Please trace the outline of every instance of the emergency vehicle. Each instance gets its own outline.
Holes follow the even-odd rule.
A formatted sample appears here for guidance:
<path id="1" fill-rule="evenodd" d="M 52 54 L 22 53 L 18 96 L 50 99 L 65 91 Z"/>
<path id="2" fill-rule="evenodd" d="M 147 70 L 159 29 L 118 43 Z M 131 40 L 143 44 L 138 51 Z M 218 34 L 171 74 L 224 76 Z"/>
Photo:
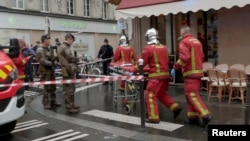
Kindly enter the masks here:
<path id="1" fill-rule="evenodd" d="M 22 81 L 18 79 L 18 74 L 17 69 L 12 60 L 12 58 L 14 58 L 18 57 L 19 53 L 18 40 L 16 39 L 10 39 L 10 46 L 0 46 L 0 86 L 1 84 L 0 91 L 0 135 L 9 133 L 15 128 L 17 120 L 24 115 L 25 109 L 25 101 L 24 96 L 22 92 Z M 6 84 L 10 84 L 14 86 L 3 85 Z"/>

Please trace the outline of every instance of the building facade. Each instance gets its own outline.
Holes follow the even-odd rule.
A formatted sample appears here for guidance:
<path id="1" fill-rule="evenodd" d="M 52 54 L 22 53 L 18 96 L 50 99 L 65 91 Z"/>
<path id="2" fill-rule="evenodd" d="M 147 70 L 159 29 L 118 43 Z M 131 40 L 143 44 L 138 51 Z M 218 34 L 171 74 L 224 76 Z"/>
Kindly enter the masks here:
<path id="1" fill-rule="evenodd" d="M 128 1 L 122 0 L 116 11 L 116 19 L 122 18 L 126 19 L 131 25 L 127 30 L 127 33 L 132 34 L 131 42 L 137 48 L 136 51 L 140 53 L 142 49 L 146 44 L 144 36 L 147 29 L 153 27 L 158 29 L 161 43 L 166 44 L 170 51 L 171 55 L 178 55 L 178 46 L 180 34 L 179 31 L 181 25 L 188 24 L 192 29 L 192 34 L 203 41 L 203 50 L 207 61 L 213 62 L 215 64 L 226 63 L 230 65 L 237 63 L 240 63 L 246 65 L 250 64 L 250 57 L 247 52 L 250 51 L 250 47 L 248 41 L 248 35 L 250 32 L 249 23 L 250 19 L 248 15 L 250 10 L 250 1 L 244 0 L 239 1 L 229 0 L 221 0 L 219 4 L 216 0 L 168 0 L 169 2 L 162 0 L 150 0 L 155 5 L 145 5 L 145 3 L 134 5 Z"/>
<path id="2" fill-rule="evenodd" d="M 46 28 L 45 23 L 45 17 L 49 17 L 50 21 L 51 39 L 52 46 L 55 44 L 55 39 L 58 38 L 62 42 L 66 33 L 73 33 L 76 38 L 74 45 L 74 49 L 79 53 L 83 53 L 87 55 L 92 57 L 96 57 L 99 47 L 103 44 L 103 40 L 106 38 L 108 39 L 110 44 L 115 47 L 118 43 L 119 35 L 120 32 L 117 26 L 114 13 L 115 8 L 114 5 L 108 3 L 102 0 L 0 0 L 0 44 L 7 44 L 10 38 L 21 38 L 25 40 L 29 45 L 33 44 L 34 45 L 36 41 L 40 41 L 41 35 L 45 33 Z"/>

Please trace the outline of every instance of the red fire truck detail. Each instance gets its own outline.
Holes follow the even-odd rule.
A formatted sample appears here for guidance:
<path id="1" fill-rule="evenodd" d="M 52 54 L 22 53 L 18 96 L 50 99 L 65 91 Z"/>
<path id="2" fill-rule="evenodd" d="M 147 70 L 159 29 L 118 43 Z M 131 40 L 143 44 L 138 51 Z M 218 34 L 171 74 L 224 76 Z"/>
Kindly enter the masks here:
<path id="1" fill-rule="evenodd" d="M 17 58 L 19 54 L 19 50 L 18 43 L 17 39 L 11 39 L 10 42 L 10 46 L 0 46 L 0 59 L 0 84 L 16 84 L 15 86 L 7 87 L 0 87 L 0 134 L 5 134 L 10 132 L 15 128 L 16 122 L 18 119 L 24 115 L 25 107 L 25 101 L 24 96 L 22 92 L 22 81 L 18 79 L 18 74 L 17 69 L 13 62 L 11 58 Z M 8 53 L 4 53 L 3 49 L 9 49 Z"/>

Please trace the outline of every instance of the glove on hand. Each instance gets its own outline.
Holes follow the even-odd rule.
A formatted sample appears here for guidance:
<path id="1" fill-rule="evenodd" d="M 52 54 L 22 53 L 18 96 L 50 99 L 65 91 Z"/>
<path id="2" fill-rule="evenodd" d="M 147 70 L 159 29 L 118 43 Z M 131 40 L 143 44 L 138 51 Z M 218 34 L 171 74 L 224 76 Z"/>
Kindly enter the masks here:
<path id="1" fill-rule="evenodd" d="M 172 77 L 176 76 L 175 75 L 175 69 L 174 68 L 170 70 L 172 71 L 170 72 Z"/>

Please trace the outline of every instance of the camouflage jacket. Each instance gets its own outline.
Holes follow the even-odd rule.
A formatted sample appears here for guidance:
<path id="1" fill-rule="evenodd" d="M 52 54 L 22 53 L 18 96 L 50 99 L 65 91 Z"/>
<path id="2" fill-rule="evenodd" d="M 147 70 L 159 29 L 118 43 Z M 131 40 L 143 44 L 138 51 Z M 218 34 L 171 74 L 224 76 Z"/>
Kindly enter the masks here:
<path id="1" fill-rule="evenodd" d="M 77 62 L 79 62 L 79 59 L 77 57 L 73 56 L 70 45 L 66 43 L 63 43 L 62 46 L 59 47 L 57 51 L 59 61 L 62 67 L 62 69 L 66 68 L 67 72 L 68 73 L 72 75 L 76 73 L 77 66 Z M 61 70 L 63 71 L 65 70 Z M 61 72 L 63 73 L 65 72 Z M 66 73 L 65 75 L 67 75 Z"/>
<path id="2" fill-rule="evenodd" d="M 36 51 L 36 59 L 39 64 L 38 73 L 40 74 L 44 73 L 49 70 L 52 70 L 52 58 L 50 53 L 50 49 L 47 47 L 38 47 Z"/>

